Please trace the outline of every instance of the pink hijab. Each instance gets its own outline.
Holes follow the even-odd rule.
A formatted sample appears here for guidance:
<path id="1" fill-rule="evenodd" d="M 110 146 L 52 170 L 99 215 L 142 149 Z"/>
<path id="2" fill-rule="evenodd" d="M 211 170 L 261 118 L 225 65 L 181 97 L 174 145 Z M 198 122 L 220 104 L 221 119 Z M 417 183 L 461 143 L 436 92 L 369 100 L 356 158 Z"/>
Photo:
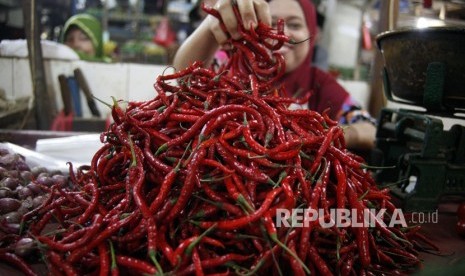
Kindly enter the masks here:
<path id="1" fill-rule="evenodd" d="M 297 94 L 301 97 L 311 93 L 308 103 L 308 108 L 321 113 L 327 109 L 329 110 L 328 115 L 333 119 L 337 119 L 344 103 L 349 98 L 349 94 L 344 88 L 338 84 L 336 80 L 332 75 L 317 68 L 311 66 L 311 64 L 314 48 L 315 39 L 309 39 L 310 49 L 308 54 L 304 61 L 294 70 L 286 74 L 283 78 L 283 80 L 288 96 Z M 316 9 L 311 0 L 297 0 L 302 7 L 311 36 L 315 37 L 317 30 Z"/>

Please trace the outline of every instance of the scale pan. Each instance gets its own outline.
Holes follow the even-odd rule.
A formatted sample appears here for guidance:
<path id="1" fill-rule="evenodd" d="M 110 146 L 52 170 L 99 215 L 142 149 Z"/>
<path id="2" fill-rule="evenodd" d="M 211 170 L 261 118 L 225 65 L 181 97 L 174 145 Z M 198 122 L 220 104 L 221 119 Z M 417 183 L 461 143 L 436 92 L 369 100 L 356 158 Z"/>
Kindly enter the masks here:
<path id="1" fill-rule="evenodd" d="M 390 99 L 396 98 L 405 103 L 418 106 L 424 106 L 424 98 L 427 69 L 431 63 L 442 64 L 444 69 L 443 80 L 443 93 L 438 92 L 442 106 L 447 110 L 461 109 L 465 107 L 465 28 L 457 26 L 448 26 L 444 27 L 412 28 L 399 29 L 380 33 L 376 38 L 377 45 L 382 54 L 384 60 L 385 76 L 391 91 L 384 91 Z"/>

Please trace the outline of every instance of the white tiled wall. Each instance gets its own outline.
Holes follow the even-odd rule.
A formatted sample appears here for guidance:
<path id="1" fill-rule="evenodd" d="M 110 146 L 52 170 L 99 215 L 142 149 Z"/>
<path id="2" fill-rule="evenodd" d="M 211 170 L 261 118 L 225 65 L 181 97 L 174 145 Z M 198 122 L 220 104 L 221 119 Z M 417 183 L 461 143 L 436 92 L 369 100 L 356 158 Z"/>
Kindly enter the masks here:
<path id="1" fill-rule="evenodd" d="M 151 99 L 156 96 L 156 91 L 153 87 L 157 77 L 163 74 L 169 74 L 174 72 L 173 68 L 165 66 L 157 66 L 141 64 L 130 64 L 128 72 L 128 77 L 127 98 L 134 101 L 141 101 Z"/>
<path id="2" fill-rule="evenodd" d="M 339 79 L 338 81 L 351 95 L 361 106 L 363 109 L 368 110 L 369 102 L 369 87 L 368 83 L 363 81 L 343 80 Z"/>
<path id="3" fill-rule="evenodd" d="M 131 101 L 142 101 L 151 99 L 156 96 L 156 90 L 152 87 L 159 75 L 173 73 L 173 68 L 165 65 L 154 65 L 123 63 L 113 63 L 109 64 L 81 61 L 75 61 L 53 60 L 47 59 L 44 65 L 48 92 L 54 96 L 50 107 L 60 111 L 63 107 L 58 79 L 59 74 L 72 75 L 74 69 L 79 68 L 82 70 L 93 93 L 97 98 L 107 103 L 112 103 L 112 97 L 122 100 Z M 4 90 L 8 99 L 14 99 L 26 96 L 32 95 L 32 85 L 28 59 L 24 58 L 14 58 L 0 57 L 0 89 Z M 360 82 L 344 80 L 340 80 L 341 85 L 344 86 L 365 108 L 368 102 L 368 88 L 366 82 Z M 90 117 L 91 113 L 86 104 L 84 94 L 81 98 L 84 117 Z M 97 106 L 102 114 L 108 114 L 111 110 L 104 104 L 97 101 Z"/>
<path id="4" fill-rule="evenodd" d="M 63 107 L 58 79 L 59 74 L 72 75 L 74 69 L 79 68 L 82 70 L 93 93 L 96 97 L 108 103 L 112 103 L 112 96 L 117 99 L 131 101 L 139 101 L 148 100 L 156 96 L 156 92 L 153 85 L 157 77 L 165 71 L 165 74 L 172 73 L 172 69 L 164 65 L 149 65 L 125 63 L 113 63 L 109 64 L 83 61 L 74 61 L 56 60 L 46 59 L 44 63 L 47 87 L 48 92 L 54 96 L 51 105 L 59 111 Z M 32 95 L 32 84 L 28 58 L 20 58 L 0 57 L 0 89 L 4 90 L 7 98 L 11 100 L 26 96 Z M 85 101 L 85 96 L 81 96 L 84 117 L 90 117 L 90 112 Z M 110 111 L 106 105 L 98 102 L 97 105 L 102 114 L 106 114 Z"/>
<path id="5" fill-rule="evenodd" d="M 13 82 L 14 84 L 13 75 L 13 62 L 12 62 L 8 59 L 0 59 L 0 89 L 4 92 L 7 99 L 13 99 L 15 98 L 13 94 Z"/>
<path id="6" fill-rule="evenodd" d="M 13 82 L 13 90 L 11 94 L 14 98 L 18 98 L 30 95 L 32 90 L 31 73 L 30 74 L 29 59 L 13 59 L 13 63 L 11 66 L 13 74 L 12 78 Z"/>
<path id="7" fill-rule="evenodd" d="M 327 26 L 325 22 L 325 26 L 324 35 L 322 43 L 328 49 L 329 59 L 329 64 L 337 67 L 354 68 L 357 66 L 359 48 L 362 17 L 362 13 L 361 9 L 338 0 L 334 10 L 334 16 L 327 18 Z"/>

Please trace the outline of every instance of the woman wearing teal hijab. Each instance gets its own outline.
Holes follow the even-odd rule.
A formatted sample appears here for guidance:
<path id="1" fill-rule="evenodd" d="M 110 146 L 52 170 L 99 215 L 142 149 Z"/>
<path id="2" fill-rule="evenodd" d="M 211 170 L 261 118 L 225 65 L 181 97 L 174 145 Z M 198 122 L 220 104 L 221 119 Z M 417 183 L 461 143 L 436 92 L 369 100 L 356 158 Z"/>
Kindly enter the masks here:
<path id="1" fill-rule="evenodd" d="M 101 24 L 94 16 L 87 14 L 76 14 L 68 19 L 64 26 L 61 38 L 62 42 L 77 52 L 81 59 L 93 61 L 109 61 L 108 57 L 105 57 L 103 43 L 103 33 Z"/>

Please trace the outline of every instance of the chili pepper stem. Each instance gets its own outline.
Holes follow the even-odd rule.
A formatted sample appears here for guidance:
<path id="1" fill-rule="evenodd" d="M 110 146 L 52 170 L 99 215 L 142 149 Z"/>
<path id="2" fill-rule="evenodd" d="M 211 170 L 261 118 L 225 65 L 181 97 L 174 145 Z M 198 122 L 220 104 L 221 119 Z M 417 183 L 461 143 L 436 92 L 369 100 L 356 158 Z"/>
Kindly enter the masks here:
<path id="1" fill-rule="evenodd" d="M 360 201 L 364 199 L 366 195 L 370 192 L 370 189 L 368 189 L 357 199 Z"/>
<path id="2" fill-rule="evenodd" d="M 363 169 L 372 169 L 376 170 L 377 169 L 381 170 L 388 169 L 395 169 L 396 167 L 396 165 L 388 166 L 374 166 L 366 164 L 362 164 L 364 163 L 360 164 L 360 168 Z"/>
<path id="3" fill-rule="evenodd" d="M 168 149 L 168 147 L 167 143 L 165 143 L 161 145 L 154 154 L 156 156 L 164 152 Z"/>
<path id="4" fill-rule="evenodd" d="M 341 241 L 339 236 L 337 236 L 336 243 L 336 257 L 338 261 L 339 261 L 341 257 L 340 254 L 341 245 Z"/>
<path id="5" fill-rule="evenodd" d="M 226 175 L 218 178 L 205 178 L 199 180 L 202 182 L 218 182 L 228 178 L 232 176 L 230 175 Z"/>
<path id="6" fill-rule="evenodd" d="M 238 203 L 244 211 L 245 213 L 254 212 L 255 210 L 247 201 L 241 193 L 237 198 L 237 201 Z"/>
<path id="7" fill-rule="evenodd" d="M 163 105 L 161 106 L 157 109 L 158 114 L 159 113 L 161 113 L 168 107 L 164 105 Z"/>
<path id="8" fill-rule="evenodd" d="M 157 269 L 157 275 L 163 275 L 163 271 L 161 266 L 160 264 L 157 260 L 156 255 L 156 251 L 154 249 L 150 249 L 148 253 L 149 257 L 154 264 Z"/>
<path id="9" fill-rule="evenodd" d="M 260 229 L 263 236 L 266 241 L 267 244 L 270 249 L 271 254 L 273 261 L 276 265 L 277 270 L 279 275 L 282 276 L 283 274 L 279 266 L 279 262 L 277 260 L 273 250 L 273 247 L 269 238 L 272 235 L 268 235 L 266 230 L 263 224 L 260 224 Z M 263 264 L 265 260 L 263 259 L 266 257 L 263 257 L 259 262 L 260 265 L 257 265 L 258 268 L 257 269 Z"/>
<path id="10" fill-rule="evenodd" d="M 110 240 L 109 242 L 110 248 L 111 264 L 111 270 L 117 269 L 116 257 L 114 247 L 112 242 Z"/>
<path id="11" fill-rule="evenodd" d="M 112 107 L 112 105 L 102 100 L 94 95 L 92 95 L 92 99 L 93 98 L 101 103 L 105 105 L 111 109 Z"/>
<path id="12" fill-rule="evenodd" d="M 291 250 L 284 244 L 278 239 L 277 234 L 273 233 L 268 235 L 270 236 L 270 237 L 272 241 L 273 241 L 281 247 L 289 254 L 299 262 L 299 263 L 306 272 L 306 273 L 311 274 L 310 270 L 309 269 L 301 259 Z"/>
<path id="13" fill-rule="evenodd" d="M 200 235 L 187 247 L 185 251 L 185 255 L 190 256 L 194 248 L 202 239 L 204 237 L 207 235 L 216 228 L 217 224 L 213 224 L 212 226 L 207 229 Z"/>
<path id="14" fill-rule="evenodd" d="M 216 202 L 200 196 L 196 194 L 193 194 L 193 196 L 201 200 L 213 205 L 217 207 L 220 207 L 222 203 L 220 202 Z"/>
<path id="15" fill-rule="evenodd" d="M 403 183 L 408 180 L 406 179 L 408 178 L 403 178 L 405 179 L 401 179 L 395 182 L 389 183 L 390 184 L 380 185 L 379 188 L 381 189 L 393 187 Z"/>
<path id="16" fill-rule="evenodd" d="M 135 152 L 134 145 L 129 132 L 128 133 L 128 137 L 130 149 L 131 155 L 131 161 L 132 159 L 130 166 L 130 167 L 134 167 L 137 166 L 136 154 Z"/>
<path id="17" fill-rule="evenodd" d="M 279 176 L 278 181 L 275 183 L 274 188 L 275 188 L 280 185 L 280 184 L 287 175 L 287 172 L 286 171 L 282 171 Z"/>
<path id="18" fill-rule="evenodd" d="M 309 36 L 308 38 L 298 41 L 294 40 L 295 39 L 291 39 L 287 42 L 290 44 L 294 44 L 293 45 L 305 42 L 311 39 L 312 37 L 313 36 Z"/>

